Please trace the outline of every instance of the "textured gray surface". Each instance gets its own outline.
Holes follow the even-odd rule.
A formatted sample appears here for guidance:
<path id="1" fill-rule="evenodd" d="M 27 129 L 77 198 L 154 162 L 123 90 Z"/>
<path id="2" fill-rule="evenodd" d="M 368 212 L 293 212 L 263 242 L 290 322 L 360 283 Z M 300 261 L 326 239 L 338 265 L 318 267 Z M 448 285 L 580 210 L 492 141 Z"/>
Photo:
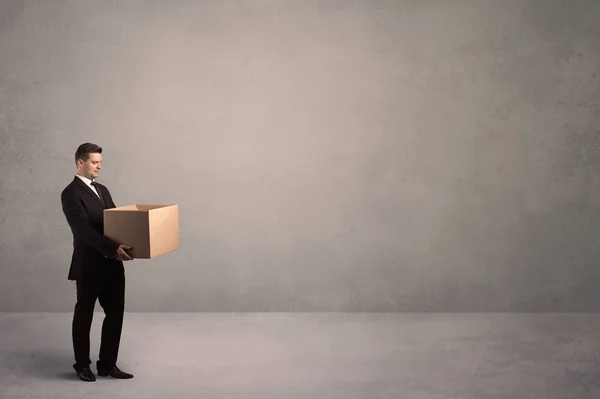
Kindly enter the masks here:
<path id="1" fill-rule="evenodd" d="M 138 398 L 233 398 L 414 399 L 566 399 L 597 399 L 600 395 L 600 314 L 256 314 L 126 314 L 120 361 L 121 368 L 134 374 L 134 380 L 101 379 L 92 384 L 77 380 L 71 367 L 70 314 L 0 313 L 0 395 L 1 399 Z M 97 314 L 92 333 L 92 362 L 99 345 L 101 314 Z"/>
<path id="2" fill-rule="evenodd" d="M 598 88 L 600 84 L 600 2 L 579 0 L 447 1 L 105 1 L 0 1 L 0 311 L 71 311 L 75 291 L 66 280 L 71 253 L 71 234 L 61 211 L 59 194 L 76 172 L 72 154 L 81 142 L 93 141 L 105 147 L 102 180 L 120 206 L 135 203 L 178 203 L 181 217 L 181 250 L 165 257 L 128 264 L 128 307 L 136 311 L 599 311 L 600 122 Z"/>

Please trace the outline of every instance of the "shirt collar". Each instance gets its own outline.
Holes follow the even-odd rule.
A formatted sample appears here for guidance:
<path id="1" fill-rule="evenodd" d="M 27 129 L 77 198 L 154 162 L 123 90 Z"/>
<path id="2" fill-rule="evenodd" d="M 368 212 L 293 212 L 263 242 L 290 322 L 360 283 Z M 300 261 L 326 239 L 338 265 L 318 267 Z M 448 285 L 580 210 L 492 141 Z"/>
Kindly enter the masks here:
<path id="1" fill-rule="evenodd" d="M 89 186 L 90 186 L 93 181 L 86 177 L 82 176 L 78 174 L 75 175 L 79 178 L 85 183 Z"/>

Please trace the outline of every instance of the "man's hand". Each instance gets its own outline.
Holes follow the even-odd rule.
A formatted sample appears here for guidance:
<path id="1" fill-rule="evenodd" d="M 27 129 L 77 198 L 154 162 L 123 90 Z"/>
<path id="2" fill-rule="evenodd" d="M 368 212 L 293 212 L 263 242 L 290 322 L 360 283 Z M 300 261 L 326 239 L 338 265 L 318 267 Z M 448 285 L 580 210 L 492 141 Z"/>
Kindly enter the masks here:
<path id="1" fill-rule="evenodd" d="M 131 249 L 132 247 L 124 245 L 120 245 L 117 250 L 116 253 L 115 258 L 120 261 L 126 261 L 133 260 L 133 259 L 126 251 L 126 249 Z"/>

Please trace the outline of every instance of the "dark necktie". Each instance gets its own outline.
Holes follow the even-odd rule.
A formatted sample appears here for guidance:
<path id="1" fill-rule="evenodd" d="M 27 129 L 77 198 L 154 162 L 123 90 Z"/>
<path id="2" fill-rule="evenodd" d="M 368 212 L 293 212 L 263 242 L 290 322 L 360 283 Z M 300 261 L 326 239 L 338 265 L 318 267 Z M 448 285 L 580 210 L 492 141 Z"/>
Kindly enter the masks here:
<path id="1" fill-rule="evenodd" d="M 106 208 L 106 202 L 104 200 L 99 188 L 98 183 L 97 184 L 94 180 L 92 183 L 91 181 L 91 185 L 95 187 L 96 191 L 97 192 L 100 199 Z"/>

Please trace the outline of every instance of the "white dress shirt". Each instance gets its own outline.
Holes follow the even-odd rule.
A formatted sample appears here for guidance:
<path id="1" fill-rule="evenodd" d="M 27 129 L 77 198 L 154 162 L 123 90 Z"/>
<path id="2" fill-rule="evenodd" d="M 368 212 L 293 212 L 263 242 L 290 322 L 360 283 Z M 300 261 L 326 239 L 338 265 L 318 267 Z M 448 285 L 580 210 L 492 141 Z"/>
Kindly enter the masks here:
<path id="1" fill-rule="evenodd" d="M 88 178 L 77 174 L 75 175 L 81 180 L 97 194 L 100 199 L 100 196 L 97 191 L 95 187 L 91 184 L 92 182 L 93 181 Z"/>

